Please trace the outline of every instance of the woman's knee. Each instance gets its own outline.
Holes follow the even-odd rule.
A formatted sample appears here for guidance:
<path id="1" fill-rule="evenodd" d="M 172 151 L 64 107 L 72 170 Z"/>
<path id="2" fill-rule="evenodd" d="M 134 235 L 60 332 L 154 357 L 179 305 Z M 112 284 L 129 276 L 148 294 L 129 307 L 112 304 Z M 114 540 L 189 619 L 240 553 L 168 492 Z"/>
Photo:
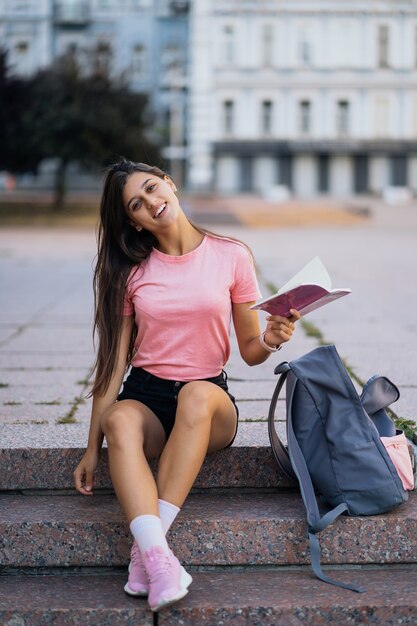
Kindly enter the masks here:
<path id="1" fill-rule="evenodd" d="M 118 403 L 104 413 L 101 422 L 101 428 L 106 437 L 108 444 L 116 444 L 131 440 L 133 436 L 137 442 L 143 439 L 143 421 L 140 415 L 134 415 Z"/>

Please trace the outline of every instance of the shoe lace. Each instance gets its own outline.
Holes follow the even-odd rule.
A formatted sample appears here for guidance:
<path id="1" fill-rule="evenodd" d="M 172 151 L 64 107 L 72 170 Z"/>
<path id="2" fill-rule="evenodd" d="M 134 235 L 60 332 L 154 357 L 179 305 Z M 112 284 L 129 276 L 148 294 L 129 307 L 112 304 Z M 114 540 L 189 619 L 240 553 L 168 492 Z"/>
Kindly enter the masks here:
<path id="1" fill-rule="evenodd" d="M 132 548 L 131 553 L 131 563 L 136 567 L 141 565 L 142 563 L 142 559 L 140 551 L 138 546 L 136 542 L 135 542 Z"/>
<path id="2" fill-rule="evenodd" d="M 171 567 L 171 564 L 169 555 L 159 554 L 157 558 L 154 558 L 152 568 L 152 578 L 153 580 L 157 578 L 161 575 L 164 575 L 168 573 Z"/>

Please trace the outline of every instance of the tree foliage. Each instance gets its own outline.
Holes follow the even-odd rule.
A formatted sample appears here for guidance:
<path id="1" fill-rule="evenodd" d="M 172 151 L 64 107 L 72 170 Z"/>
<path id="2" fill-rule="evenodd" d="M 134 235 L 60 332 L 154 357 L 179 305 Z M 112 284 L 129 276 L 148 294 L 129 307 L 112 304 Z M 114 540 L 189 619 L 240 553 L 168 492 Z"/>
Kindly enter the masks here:
<path id="1" fill-rule="evenodd" d="M 22 78 L 10 75 L 7 65 L 7 53 L 0 50 L 0 143 L 1 147 L 0 154 L 0 170 L 8 170 L 15 173 L 35 171 L 42 157 L 42 148 L 31 141 L 30 82 Z"/>
<path id="2" fill-rule="evenodd" d="M 133 92 L 120 80 L 117 84 L 101 69 L 85 75 L 72 56 L 63 57 L 52 66 L 27 79 L 8 76 L 4 55 L 0 62 L 0 96 L 2 103 L 0 114 L 0 139 L 7 148 L 1 156 L 0 167 L 15 172 L 34 171 L 43 158 L 56 158 L 60 161 L 57 169 L 55 205 L 62 204 L 65 187 L 65 172 L 69 163 L 76 161 L 86 166 L 95 168 L 108 164 L 120 155 L 124 155 L 133 160 L 157 163 L 161 161 L 157 149 L 147 138 L 146 131 L 151 123 L 147 109 L 147 99 L 145 95 Z"/>

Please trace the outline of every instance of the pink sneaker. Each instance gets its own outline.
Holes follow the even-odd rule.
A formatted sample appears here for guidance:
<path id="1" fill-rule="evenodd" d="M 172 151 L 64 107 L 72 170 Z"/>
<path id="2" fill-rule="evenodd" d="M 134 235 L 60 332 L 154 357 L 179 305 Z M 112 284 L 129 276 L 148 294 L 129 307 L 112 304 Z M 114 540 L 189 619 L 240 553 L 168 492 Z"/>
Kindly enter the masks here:
<path id="1" fill-rule="evenodd" d="M 124 587 L 125 592 L 130 595 L 144 597 L 148 595 L 149 589 L 149 580 L 144 565 L 141 553 L 135 540 L 131 549 L 130 562 L 128 570 L 128 580 Z"/>
<path id="2" fill-rule="evenodd" d="M 188 586 L 192 583 L 192 578 L 180 564 L 178 560 L 170 550 L 167 554 L 161 546 L 156 546 L 149 549 L 143 556 L 144 565 L 149 577 L 149 591 L 148 600 L 151 610 L 155 612 L 162 608 L 172 604 L 184 597 L 188 592 Z"/>

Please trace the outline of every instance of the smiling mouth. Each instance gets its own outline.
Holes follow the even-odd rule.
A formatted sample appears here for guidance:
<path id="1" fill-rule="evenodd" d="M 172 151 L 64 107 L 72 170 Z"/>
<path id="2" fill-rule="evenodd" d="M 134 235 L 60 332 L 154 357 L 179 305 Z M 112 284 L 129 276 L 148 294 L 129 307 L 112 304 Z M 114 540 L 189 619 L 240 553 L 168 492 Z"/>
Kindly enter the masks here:
<path id="1" fill-rule="evenodd" d="M 163 212 L 166 208 L 167 204 L 166 202 L 165 204 L 161 205 L 158 209 L 154 215 L 154 219 L 157 219 Z"/>

